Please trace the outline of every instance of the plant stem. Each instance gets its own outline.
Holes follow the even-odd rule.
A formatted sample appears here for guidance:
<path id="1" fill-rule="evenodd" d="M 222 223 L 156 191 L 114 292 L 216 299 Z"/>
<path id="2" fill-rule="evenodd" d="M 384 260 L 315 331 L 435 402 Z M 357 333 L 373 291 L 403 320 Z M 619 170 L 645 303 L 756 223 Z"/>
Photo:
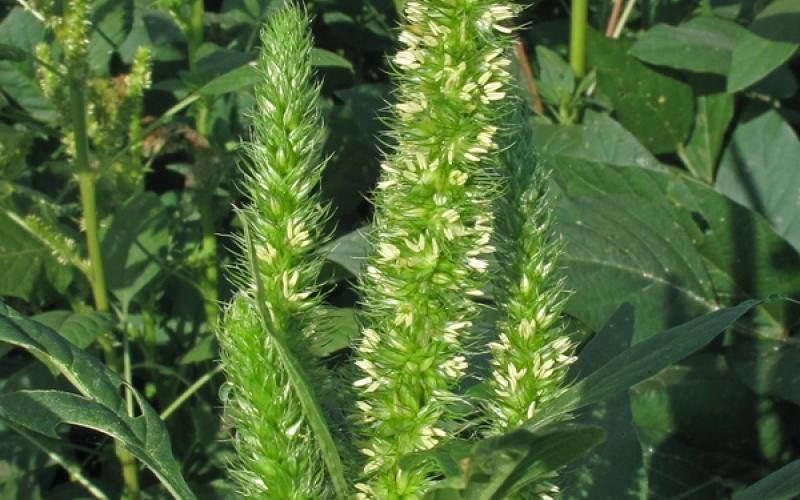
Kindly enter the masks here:
<path id="1" fill-rule="evenodd" d="M 83 217 L 89 260 L 92 291 L 96 310 L 100 312 L 109 312 L 109 304 L 105 281 L 98 229 L 95 184 L 95 175 L 91 170 L 89 159 L 89 149 L 86 118 L 86 99 L 84 91 L 85 84 L 82 80 L 70 75 L 70 99 L 75 149 L 75 165 L 78 176 Z M 124 483 L 130 499 L 136 500 L 139 495 L 138 472 L 134 457 L 115 440 L 115 451 L 121 465 Z M 116 373 L 120 373 L 121 366 L 111 343 L 101 341 L 107 366 Z"/>
<path id="2" fill-rule="evenodd" d="M 586 34 L 588 11 L 588 0 L 572 0 L 571 17 L 570 44 L 569 55 L 570 65 L 576 77 L 581 78 L 585 75 L 586 64 L 585 59 Z"/>
<path id="3" fill-rule="evenodd" d="M 544 108 L 533 76 L 533 72 L 526 54 L 524 46 L 521 40 L 517 39 L 515 43 L 515 54 L 519 63 L 522 74 L 527 85 L 528 90 L 532 97 L 534 110 L 539 114 L 544 114 Z"/>
<path id="4" fill-rule="evenodd" d="M 635 4 L 637 0 L 628 0 L 621 17 L 615 28 L 612 38 L 617 38 L 621 35 L 622 31 L 625 26 Z"/>
<path id="5" fill-rule="evenodd" d="M 615 30 L 619 16 L 622 6 L 622 0 L 614 0 L 614 4 L 612 10 L 607 26 L 605 33 L 605 37 L 611 37 Z"/>
<path id="6" fill-rule="evenodd" d="M 216 375 L 223 371 L 223 365 L 219 363 L 216 367 L 199 378 L 173 401 L 160 415 L 161 420 L 163 421 L 170 417 L 183 403 Z"/>
<path id="7" fill-rule="evenodd" d="M 213 210 L 210 205 L 213 200 L 214 186 L 200 185 L 199 190 L 208 190 L 208 197 L 200 197 L 202 205 L 198 207 L 200 213 L 202 233 L 201 254 L 206 261 L 205 278 L 205 284 L 203 293 L 204 307 L 209 330 L 214 331 L 217 323 L 217 283 L 218 279 L 217 262 L 217 246 Z M 196 71 L 196 54 L 203 41 L 204 0 L 192 0 L 191 7 L 191 15 L 188 26 L 188 52 L 190 71 Z M 209 98 L 202 96 L 195 104 L 194 109 L 195 130 L 201 136 L 207 139 L 208 131 Z M 199 177 L 206 178 L 205 174 L 208 170 L 208 155 L 201 152 L 194 157 L 197 164 L 195 170 L 202 173 Z"/>

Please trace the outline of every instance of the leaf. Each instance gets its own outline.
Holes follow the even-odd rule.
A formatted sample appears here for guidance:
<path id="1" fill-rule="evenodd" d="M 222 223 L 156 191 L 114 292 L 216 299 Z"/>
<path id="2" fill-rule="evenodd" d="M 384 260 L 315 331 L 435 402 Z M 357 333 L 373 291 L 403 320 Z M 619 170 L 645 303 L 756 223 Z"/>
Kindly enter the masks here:
<path id="1" fill-rule="evenodd" d="M 34 67 L 30 59 L 20 61 L 15 57 L 16 61 L 0 61 L 0 88 L 18 104 L 27 111 L 36 119 L 46 122 L 53 122 L 58 115 L 43 94 L 34 76 Z M 38 43 L 44 40 L 44 28 L 34 16 L 20 7 L 14 7 L 0 24 L 0 43 L 10 48 L 16 48 L 17 56 L 22 51 L 28 54 L 32 53 Z"/>
<path id="2" fill-rule="evenodd" d="M 564 414 L 604 400 L 656 374 L 660 371 L 704 347 L 761 301 L 750 300 L 731 308 L 721 309 L 695 319 L 683 325 L 662 332 L 635 344 L 619 354 L 585 378 L 570 386 L 563 395 L 557 398 L 541 410 L 540 414 L 524 424 L 524 428 L 533 431 L 540 428 Z"/>
<path id="3" fill-rule="evenodd" d="M 800 364 L 800 345 L 792 338 L 784 340 L 760 339 L 743 339 L 726 349 L 725 353 L 727 362 L 733 372 L 752 390 L 757 394 L 779 397 L 800 405 L 800 372 L 798 368 Z"/>
<path id="4" fill-rule="evenodd" d="M 134 0 L 99 0 L 92 3 L 91 25 L 88 60 L 91 67 L 100 75 L 107 75 L 109 71 L 109 63 L 112 55 L 123 43 L 131 32 L 133 24 Z"/>
<path id="5" fill-rule="evenodd" d="M 312 65 L 319 68 L 342 68 L 352 72 L 354 71 L 351 63 L 345 58 L 333 52 L 315 47 L 312 49 L 311 58 Z"/>
<path id="6" fill-rule="evenodd" d="M 679 148 L 678 153 L 689 171 L 697 178 L 711 184 L 713 181 L 717 163 L 727 128 L 733 116 L 734 102 L 733 96 L 721 93 L 705 96 L 698 96 L 696 100 L 696 113 L 693 130 L 685 146 Z"/>
<path id="7" fill-rule="evenodd" d="M 731 68 L 732 55 L 739 39 L 747 36 L 747 30 L 736 23 L 709 15 L 701 15 L 679 26 L 657 25 L 645 32 L 630 50 L 630 54 L 647 63 L 695 72 L 727 75 Z"/>
<path id="8" fill-rule="evenodd" d="M 572 96 L 575 89 L 575 80 L 573 71 L 570 67 L 559 54 L 542 45 L 536 46 L 536 59 L 539 65 L 538 80 L 538 86 L 542 99 L 549 104 L 555 106 L 559 106 L 568 102 Z"/>
<path id="9" fill-rule="evenodd" d="M 125 312 L 133 298 L 151 281 L 160 273 L 161 265 L 165 258 L 170 236 L 168 224 L 168 217 L 164 206 L 158 196 L 151 192 L 143 192 L 122 206 L 111 218 L 108 228 L 102 236 L 101 247 L 107 287 L 120 301 Z"/>
<path id="10" fill-rule="evenodd" d="M 800 45 L 800 33 L 797 29 L 800 19 L 800 4 L 794 0 L 776 0 L 768 5 L 754 20 L 749 27 L 750 35 L 741 38 L 733 52 L 731 70 L 727 79 L 727 92 L 732 93 L 744 89 L 761 80 L 789 59 L 797 50 Z"/>
<path id="11" fill-rule="evenodd" d="M 693 116 L 693 96 L 691 88 L 683 82 L 652 70 L 627 53 L 629 46 L 627 42 L 606 38 L 590 30 L 587 35 L 587 60 L 597 71 L 598 89 L 611 100 L 618 121 L 628 130 L 653 154 L 672 153 L 688 136 Z"/>
<path id="12" fill-rule="evenodd" d="M 172 455 L 168 435 L 157 413 L 136 391 L 131 388 L 143 415 L 134 418 L 127 416 L 124 402 L 119 390 L 123 383 L 119 376 L 110 371 L 98 360 L 68 342 L 46 326 L 24 318 L 4 304 L 0 303 L 0 341 L 7 342 L 48 359 L 82 395 L 55 391 L 20 391 L 0 396 L 0 416 L 23 428 L 55 438 L 59 437 L 56 427 L 63 422 L 94 429 L 116 438 L 151 470 L 175 498 L 184 499 L 195 498 L 181 476 L 180 467 Z"/>
<path id="13" fill-rule="evenodd" d="M 628 131 L 606 114 L 586 110 L 582 125 L 556 125 L 537 123 L 532 123 L 533 139 L 538 154 L 544 162 L 556 157 L 581 159 L 615 165 L 637 167 L 658 170 L 665 169 L 652 154 Z"/>
<path id="14" fill-rule="evenodd" d="M 78 348 L 84 349 L 93 344 L 96 339 L 106 332 L 110 331 L 111 323 L 107 315 L 93 311 L 80 312 L 64 311 L 58 311 L 54 310 L 34 315 L 30 319 L 42 324 L 56 332 Z"/>
<path id="15" fill-rule="evenodd" d="M 740 493 L 734 496 L 734 500 L 790 500 L 800 494 L 800 481 L 796 481 L 800 474 L 800 460 L 796 460 L 784 466 L 780 469 L 763 478 Z"/>
<path id="16" fill-rule="evenodd" d="M 335 263 L 341 266 L 355 276 L 358 275 L 366 257 L 369 246 L 367 236 L 369 228 L 365 227 L 351 232 L 327 244 L 320 249 L 320 253 L 326 256 L 327 260 Z"/>
<path id="17" fill-rule="evenodd" d="M 310 347 L 311 352 L 318 357 L 324 357 L 351 346 L 353 342 L 360 334 L 360 328 L 355 315 L 355 310 L 351 308 L 335 307 L 323 307 L 321 310 L 321 316 L 318 321 L 320 326 L 319 330 L 319 339 L 314 338 L 314 342 Z"/>
<path id="18" fill-rule="evenodd" d="M 598 426 L 606 431 L 608 438 L 589 454 L 572 465 L 563 475 L 570 488 L 564 491 L 564 498 L 628 498 L 641 495 L 646 475 L 643 462 L 642 449 L 633 420 L 629 395 L 625 390 L 617 395 L 580 411 L 575 418 L 576 423 Z M 612 359 L 616 354 L 629 348 L 633 337 L 635 316 L 632 306 L 626 303 L 620 306 L 600 331 L 581 349 L 578 361 L 571 367 L 571 373 L 586 375 L 595 371 Z"/>
<path id="19" fill-rule="evenodd" d="M 750 106 L 743 114 L 723 155 L 715 188 L 735 201 L 760 213 L 768 220 L 778 233 L 800 251 L 800 180 L 797 161 L 800 156 L 800 141 L 791 126 L 774 110 Z"/>
<path id="20" fill-rule="evenodd" d="M 133 22 L 130 33 L 118 51 L 123 61 L 127 64 L 131 64 L 139 46 L 147 46 L 153 51 L 152 60 L 156 62 L 182 61 L 185 57 L 185 49 L 178 46 L 184 39 L 183 34 L 172 18 L 167 13 L 146 8 L 143 2 L 134 2 Z"/>
<path id="21" fill-rule="evenodd" d="M 721 195 L 706 185 L 678 173 L 589 163 L 569 159 L 557 158 L 545 165 L 553 170 L 553 180 L 557 189 L 556 230 L 563 235 L 565 242 L 564 264 L 568 285 L 575 292 L 568 305 L 568 312 L 594 330 L 599 330 L 620 303 L 631 302 L 636 312 L 635 339 L 640 339 L 720 307 L 729 306 L 748 298 L 760 298 L 775 294 L 793 297 L 800 288 L 800 255 L 760 216 Z M 753 326 L 760 335 L 777 336 L 797 319 L 800 309 L 796 305 L 771 303 L 758 308 L 759 321 Z"/>
<path id="22" fill-rule="evenodd" d="M 605 439 L 605 432 L 598 427 L 572 424 L 561 424 L 533 432 L 517 430 L 504 435 L 481 440 L 470 447 L 464 445 L 436 448 L 404 458 L 404 467 L 410 467 L 417 460 L 439 455 L 439 462 L 449 463 L 448 469 L 451 479 L 440 483 L 425 498 L 432 499 L 454 498 L 468 500 L 489 500 L 506 498 L 511 492 L 542 479 L 583 455 Z M 455 453 L 447 457 L 449 451 Z"/>
<path id="23" fill-rule="evenodd" d="M 213 79 L 198 90 L 198 94 L 205 96 L 220 95 L 241 90 L 248 89 L 257 83 L 260 79 L 260 75 L 256 68 L 249 64 L 245 64 Z"/>
<path id="24" fill-rule="evenodd" d="M 40 300 L 46 297 L 49 290 L 63 291 L 70 282 L 72 275 L 70 268 L 62 265 L 52 256 L 50 250 L 34 237 L 30 235 L 0 210 L 0 295 L 14 296 L 29 301 Z"/>

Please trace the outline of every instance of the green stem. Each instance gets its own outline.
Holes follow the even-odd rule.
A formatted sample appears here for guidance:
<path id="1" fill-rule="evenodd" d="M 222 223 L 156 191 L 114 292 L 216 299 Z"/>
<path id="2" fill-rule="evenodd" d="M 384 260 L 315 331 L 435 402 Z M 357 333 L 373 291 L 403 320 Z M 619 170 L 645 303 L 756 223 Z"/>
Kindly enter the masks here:
<path id="1" fill-rule="evenodd" d="M 199 207 L 201 218 L 202 235 L 201 254 L 206 262 L 204 291 L 203 295 L 205 312 L 210 331 L 215 331 L 217 320 L 217 283 L 218 279 L 217 262 L 217 247 L 213 211 L 209 205 L 213 197 L 213 186 L 200 186 L 201 190 L 205 189 L 209 191 L 208 200 L 203 200 L 203 206 Z M 188 41 L 188 52 L 190 71 L 196 71 L 196 54 L 203 41 L 203 19 L 205 14 L 204 0 L 191 0 L 191 16 L 189 20 L 187 37 Z M 195 130 L 201 137 L 208 137 L 208 126 L 209 102 L 208 97 L 200 97 L 194 107 Z M 196 170 L 206 173 L 208 165 L 208 156 L 202 153 L 195 156 L 195 161 L 201 165 L 196 165 Z"/>
<path id="2" fill-rule="evenodd" d="M 581 78 L 585 76 L 586 68 L 585 54 L 587 21 L 588 15 L 588 0 L 572 0 L 570 40 L 569 57 L 570 65 L 576 77 Z"/>
<path id="3" fill-rule="evenodd" d="M 78 174 L 80 195 L 89 260 L 91 280 L 90 280 L 96 311 L 101 312 L 109 312 L 109 304 L 105 281 L 99 237 L 96 202 L 95 175 L 92 171 L 89 160 L 89 148 L 86 117 L 86 97 L 84 92 L 85 84 L 81 79 L 70 76 L 70 99 L 75 151 L 75 169 Z M 123 480 L 130 499 L 134 500 L 139 497 L 138 472 L 134 457 L 115 440 L 115 451 L 122 468 Z M 103 340 L 102 345 L 107 366 L 116 373 L 120 373 L 122 368 L 111 343 Z"/>
<path id="4" fill-rule="evenodd" d="M 185 401 L 195 393 L 204 385 L 208 382 L 217 374 L 223 370 L 223 365 L 219 363 L 216 367 L 199 378 L 189 387 L 176 398 L 160 415 L 161 420 L 163 421 L 170 417 Z"/>

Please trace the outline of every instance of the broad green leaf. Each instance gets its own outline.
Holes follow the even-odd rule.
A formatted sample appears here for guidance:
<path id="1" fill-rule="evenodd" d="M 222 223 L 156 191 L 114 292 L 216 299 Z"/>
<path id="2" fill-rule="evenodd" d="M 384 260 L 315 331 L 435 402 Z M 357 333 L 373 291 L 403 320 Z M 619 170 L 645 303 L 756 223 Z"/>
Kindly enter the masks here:
<path id="1" fill-rule="evenodd" d="M 651 64 L 696 72 L 727 75 L 731 67 L 732 55 L 739 39 L 747 36 L 747 30 L 736 23 L 709 15 L 704 15 L 695 18 L 679 26 L 657 25 L 647 31 L 632 47 L 630 53 L 641 60 Z"/>
<path id="2" fill-rule="evenodd" d="M 108 228 L 102 236 L 101 246 L 107 289 L 120 300 L 125 312 L 134 297 L 151 281 L 159 274 L 166 254 L 170 236 L 169 231 L 169 220 L 164 206 L 160 199 L 152 192 L 144 192 L 123 205 L 112 217 Z"/>
<path id="3" fill-rule="evenodd" d="M 653 154 L 673 152 L 688 136 L 694 114 L 692 89 L 683 82 L 652 70 L 627 53 L 629 48 L 628 42 L 606 38 L 590 30 L 587 36 L 587 61 L 597 70 L 598 89 L 612 102 L 617 119 L 628 130 Z"/>
<path id="4" fill-rule="evenodd" d="M 800 142 L 792 127 L 774 110 L 750 107 L 742 116 L 723 155 L 716 183 L 717 190 L 739 203 L 764 215 L 778 232 L 800 252 L 800 170 L 797 163 L 800 158 Z"/>
<path id="5" fill-rule="evenodd" d="M 91 24 L 88 59 L 91 67 L 100 75 L 107 75 L 109 71 L 109 62 L 113 54 L 123 43 L 127 38 L 133 26 L 134 0 L 100 0 L 92 3 Z"/>
<path id="6" fill-rule="evenodd" d="M 644 448 L 658 448 L 667 441 L 677 440 L 695 449 L 747 460 L 753 457 L 763 457 L 769 461 L 775 460 L 782 447 L 781 431 L 773 429 L 770 421 L 777 417 L 773 404 L 755 394 L 742 384 L 728 366 L 725 356 L 707 350 L 664 370 L 656 376 L 638 385 L 633 390 L 634 414 Z M 732 415 L 744 415 L 758 407 L 759 417 L 757 421 L 729 417 Z M 753 438 L 753 430 L 759 428 L 757 440 Z"/>
<path id="7" fill-rule="evenodd" d="M 760 298 L 775 294 L 791 296 L 800 288 L 800 256 L 762 217 L 721 195 L 706 185 L 678 173 L 596 164 L 559 158 L 545 165 L 553 169 L 555 185 L 558 189 L 557 230 L 564 235 L 566 253 L 563 258 L 569 288 L 576 291 L 568 306 L 568 312 L 594 330 L 600 329 L 620 303 L 630 302 L 636 310 L 636 340 L 721 307 L 733 305 L 747 298 Z M 755 329 L 760 335 L 777 336 L 798 316 L 798 307 L 791 304 L 769 303 L 759 309 Z"/>
<path id="8" fill-rule="evenodd" d="M 598 426 L 606 431 L 608 438 L 588 455 L 575 463 L 564 472 L 565 482 L 571 486 L 563 492 L 565 498 L 571 499 L 588 498 L 622 498 L 641 497 L 646 478 L 641 447 L 631 411 L 630 398 L 626 390 L 621 393 L 578 412 L 574 420 L 581 424 Z M 583 377 L 595 371 L 621 352 L 629 348 L 633 337 L 635 316 L 631 304 L 623 304 L 580 352 L 578 359 L 570 371 Z"/>
<path id="9" fill-rule="evenodd" d="M 718 310 L 695 319 L 685 324 L 662 332 L 635 344 L 619 354 L 586 377 L 568 388 L 564 394 L 553 401 L 541 410 L 539 414 L 525 424 L 524 428 L 534 431 L 541 428 L 565 414 L 607 399 L 656 374 L 660 371 L 704 347 L 760 302 L 751 299 L 731 308 Z"/>
<path id="10" fill-rule="evenodd" d="M 92 345 L 97 338 L 111 329 L 111 323 L 109 317 L 104 314 L 93 311 L 77 312 L 58 310 L 53 310 L 31 316 L 30 319 L 46 326 L 56 332 L 78 348 L 84 349 Z"/>
<path id="11" fill-rule="evenodd" d="M 7 342 L 48 359 L 78 391 L 80 395 L 55 391 L 20 391 L 0 396 L 0 416 L 21 427 L 52 437 L 58 437 L 57 428 L 59 423 L 64 422 L 91 428 L 115 437 L 154 473 L 174 497 L 182 500 L 195 498 L 181 476 L 180 467 L 172 455 L 168 435 L 156 411 L 132 389 L 142 415 L 136 418 L 127 416 L 125 402 L 120 394 L 120 388 L 124 383 L 120 377 L 107 369 L 100 361 L 76 347 L 42 324 L 21 317 L 16 311 L 0 302 L 0 341 Z"/>
<path id="12" fill-rule="evenodd" d="M 345 58 L 333 52 L 323 49 L 313 47 L 311 55 L 311 61 L 313 66 L 320 68 L 342 68 L 352 72 L 354 71 L 350 62 Z"/>
<path id="13" fill-rule="evenodd" d="M 368 227 L 358 229 L 339 238 L 324 246 L 320 251 L 330 261 L 339 265 L 348 271 L 354 276 L 358 275 L 366 257 L 369 247 L 369 243 L 367 239 Z"/>
<path id="14" fill-rule="evenodd" d="M 740 493 L 734 496 L 734 500 L 789 500 L 797 497 L 800 493 L 800 481 L 797 480 L 800 475 L 800 460 L 796 460 L 784 466 L 780 469 L 763 478 Z"/>
<path id="15" fill-rule="evenodd" d="M 761 80 L 789 59 L 800 46 L 800 32 L 797 28 L 800 11 L 800 4 L 795 0 L 776 0 L 768 5 L 749 26 L 749 35 L 740 39 L 733 53 L 731 67 L 727 80 L 727 91 L 733 93 L 746 88 Z"/>
<path id="16" fill-rule="evenodd" d="M 594 426 L 563 424 L 531 432 L 519 430 L 500 436 L 483 439 L 471 446 L 451 447 L 452 457 L 438 456 L 439 464 L 448 463 L 450 479 L 441 483 L 425 497 L 430 500 L 442 500 L 448 498 L 468 500 L 498 500 L 506 498 L 519 487 L 535 491 L 537 481 L 547 478 L 555 471 L 577 459 L 602 442 L 607 437 L 603 430 Z M 407 458 L 405 466 L 413 466 L 414 460 L 438 453 L 435 449 L 430 452 L 424 452 Z"/>
<path id="17" fill-rule="evenodd" d="M 15 101 L 35 118 L 47 122 L 51 122 L 57 118 L 57 114 L 43 94 L 34 76 L 34 65 L 30 60 L 16 61 L 0 61 L 0 89 Z M 44 29 L 40 22 L 31 14 L 20 7 L 14 7 L 0 23 L 0 43 L 10 47 L 16 47 L 18 51 L 23 51 L 29 54 L 33 52 L 37 44 L 44 40 Z"/>
<path id="18" fill-rule="evenodd" d="M 582 125 L 556 125 L 537 123 L 532 123 L 533 139 L 538 154 L 544 162 L 555 157 L 572 158 L 615 165 L 637 167 L 658 170 L 665 169 L 651 153 L 637 141 L 635 137 L 617 122 L 605 114 L 587 110 Z"/>
<path id="19" fill-rule="evenodd" d="M 353 342 L 360 335 L 360 328 L 355 315 L 355 310 L 351 308 L 335 307 L 323 307 L 321 310 L 321 316 L 319 320 L 319 339 L 313 339 L 314 341 L 310 348 L 312 353 L 319 357 L 324 357 L 351 346 Z"/>
<path id="20" fill-rule="evenodd" d="M 720 93 L 706 96 L 698 96 L 696 100 L 696 112 L 693 130 L 685 146 L 679 148 L 678 153 L 689 171 L 697 178 L 708 183 L 712 183 L 727 128 L 733 116 L 734 108 L 734 99 L 732 95 Z"/>
<path id="21" fill-rule="evenodd" d="M 0 295 L 5 295 L 18 297 L 28 301 L 42 300 L 50 290 L 63 291 L 70 282 L 72 275 L 71 269 L 59 263 L 46 246 L 29 234 L 0 210 Z"/>
<path id="22" fill-rule="evenodd" d="M 542 45 L 536 46 L 536 59 L 538 63 L 539 69 L 537 76 L 538 86 L 542 99 L 547 103 L 554 106 L 559 106 L 569 101 L 572 96 L 575 89 L 575 80 L 573 71 L 570 67 L 559 54 Z"/>
<path id="23" fill-rule="evenodd" d="M 250 88 L 258 82 L 260 78 L 259 74 L 255 67 L 249 64 L 245 64 L 213 79 L 198 90 L 198 94 L 206 96 L 219 95 L 246 89 Z"/>
<path id="24" fill-rule="evenodd" d="M 141 46 L 151 47 L 153 53 L 152 57 L 155 62 L 181 61 L 186 57 L 185 48 L 178 45 L 184 42 L 184 37 L 172 18 L 164 12 L 147 8 L 145 2 L 134 2 L 133 24 L 129 35 L 119 48 L 119 53 L 123 61 L 128 65 L 132 62 L 137 49 Z"/>
<path id="25" fill-rule="evenodd" d="M 725 350 L 726 359 L 733 372 L 752 390 L 758 394 L 779 397 L 800 405 L 800 352 L 800 346 L 793 338 L 776 340 L 768 339 L 753 339 L 743 338 Z"/>
<path id="26" fill-rule="evenodd" d="M 326 111 L 324 117 L 330 132 L 326 141 L 326 150 L 330 152 L 332 157 L 323 174 L 322 185 L 323 196 L 331 201 L 341 222 L 360 223 L 359 211 L 366 203 L 366 196 L 377 182 L 379 167 L 379 138 L 385 127 L 378 117 L 378 110 L 382 109 L 390 98 L 390 87 L 384 84 L 360 84 L 349 88 L 336 91 L 335 95 L 341 103 L 333 103 Z M 348 228 L 340 226 L 342 230 L 355 229 L 355 225 Z"/>

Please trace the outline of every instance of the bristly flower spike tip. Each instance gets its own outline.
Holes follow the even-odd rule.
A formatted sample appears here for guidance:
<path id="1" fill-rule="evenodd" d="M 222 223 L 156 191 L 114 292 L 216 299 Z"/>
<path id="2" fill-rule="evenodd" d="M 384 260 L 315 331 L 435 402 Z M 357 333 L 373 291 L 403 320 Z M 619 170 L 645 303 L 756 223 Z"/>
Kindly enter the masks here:
<path id="1" fill-rule="evenodd" d="M 380 181 L 374 197 L 375 213 L 371 235 L 372 255 L 368 257 L 361 283 L 366 327 L 356 351 L 359 375 L 354 385 L 359 394 L 355 418 L 360 427 L 361 448 L 365 459 L 362 480 L 357 486 L 362 498 L 420 498 L 431 482 L 431 467 L 403 468 L 400 460 L 404 455 L 431 448 L 446 439 L 448 424 L 453 424 L 452 403 L 461 399 L 453 392 L 465 375 L 469 357 L 467 340 L 487 278 L 488 259 L 492 251 L 492 204 L 499 190 L 496 178 L 498 125 L 505 113 L 511 35 L 517 7 L 511 2 L 480 0 L 428 0 L 406 2 L 404 27 L 398 38 L 404 47 L 391 60 L 397 85 L 390 119 L 389 148 L 384 159 Z"/>
<path id="2" fill-rule="evenodd" d="M 311 62 L 312 41 L 306 12 L 289 5 L 273 13 L 261 35 L 263 47 L 256 67 L 263 78 L 254 88 L 255 104 L 251 142 L 245 144 L 247 159 L 241 187 L 250 204 L 241 211 L 246 229 L 238 279 L 241 291 L 228 307 L 219 336 L 227 383 L 225 407 L 226 420 L 233 430 L 237 458 L 230 466 L 241 493 L 249 498 L 292 499 L 330 498 L 332 491 L 315 429 L 309 419 L 307 402 L 298 395 L 296 381 L 287 365 L 285 347 L 304 369 L 314 362 L 308 348 L 308 338 L 313 335 L 320 303 L 319 274 L 323 259 L 314 252 L 328 237 L 324 229 L 329 210 L 320 202 L 318 185 L 325 162 L 322 153 L 323 129 L 319 107 L 319 87 L 314 78 Z"/>
<path id="3" fill-rule="evenodd" d="M 562 244 L 553 227 L 553 204 L 547 188 L 548 174 L 538 161 L 532 142 L 532 131 L 524 112 L 518 110 L 513 114 L 509 137 L 510 146 L 504 151 L 503 166 L 507 179 L 504 196 L 498 200 L 496 243 L 500 268 L 495 289 L 500 318 L 497 326 L 498 338 L 490 344 L 492 372 L 490 383 L 494 390 L 494 400 L 489 403 L 492 432 L 500 433 L 512 430 L 535 415 L 538 409 L 562 393 L 564 380 L 569 367 L 575 360 L 573 343 L 565 333 L 562 321 L 562 315 L 568 296 L 558 265 Z"/>

